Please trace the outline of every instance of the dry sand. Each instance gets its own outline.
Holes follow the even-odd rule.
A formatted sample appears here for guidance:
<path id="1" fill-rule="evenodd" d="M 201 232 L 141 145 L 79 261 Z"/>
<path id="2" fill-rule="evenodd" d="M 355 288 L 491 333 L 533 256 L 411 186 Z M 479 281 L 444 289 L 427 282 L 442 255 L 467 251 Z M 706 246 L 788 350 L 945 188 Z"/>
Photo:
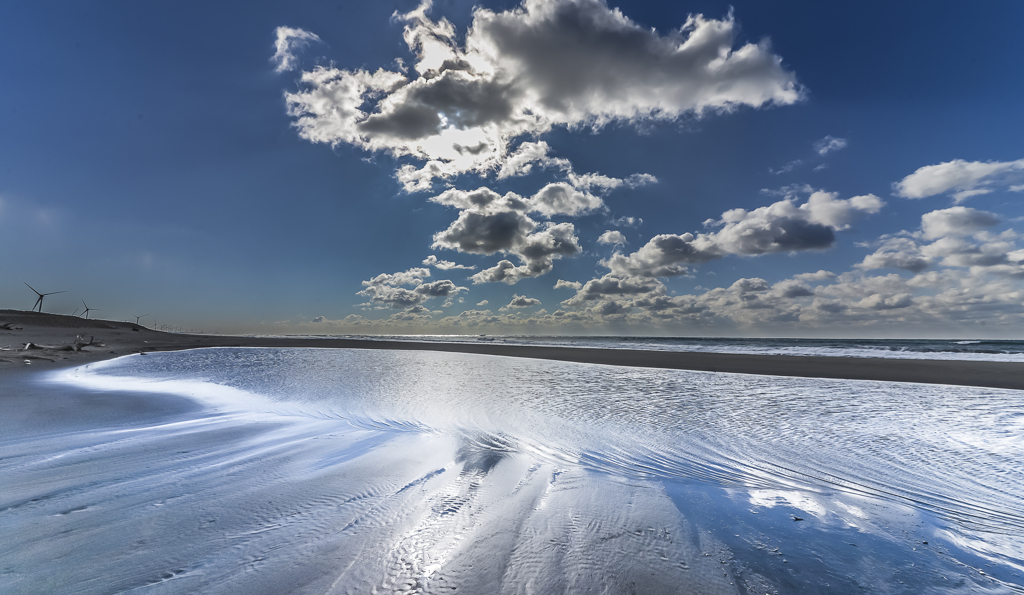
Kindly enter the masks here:
<path id="1" fill-rule="evenodd" d="M 12 310 L 0 310 L 0 327 L 9 323 L 11 330 L 0 329 L 0 371 L 30 367 L 47 369 L 77 365 L 127 354 L 209 347 L 294 347 L 422 350 L 469 353 L 624 366 L 767 375 L 943 384 L 1024 390 L 1024 363 L 904 359 L 791 356 L 532 346 L 320 338 L 252 337 L 176 334 L 151 330 L 136 324 Z M 94 344 L 74 349 L 75 339 Z M 24 349 L 30 343 L 41 348 Z"/>

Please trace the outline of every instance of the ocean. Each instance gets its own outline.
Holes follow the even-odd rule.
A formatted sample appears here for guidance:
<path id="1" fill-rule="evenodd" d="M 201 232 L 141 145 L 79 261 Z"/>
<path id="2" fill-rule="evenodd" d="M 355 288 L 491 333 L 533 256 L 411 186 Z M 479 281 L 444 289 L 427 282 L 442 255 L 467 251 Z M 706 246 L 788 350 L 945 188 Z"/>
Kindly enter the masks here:
<path id="1" fill-rule="evenodd" d="M 1020 391 L 929 385 L 743 375 L 608 366 L 424 351 L 216 348 L 131 356 L 41 376 L 36 381 L 69 398 L 59 431 L 38 424 L 0 440 L 0 535 L 0 592 L 9 593 L 593 593 L 1024 593 L 1024 400 Z M 467 337 L 461 340 L 653 349 L 1022 361 L 1024 342 L 757 340 Z"/>
<path id="2" fill-rule="evenodd" d="M 915 339 L 817 339 L 769 338 L 765 339 L 590 336 L 442 335 L 365 335 L 337 337 L 371 340 L 435 341 L 439 342 L 486 343 L 667 351 L 697 351 L 706 352 L 775 355 L 887 358 L 937 359 L 976 361 L 1024 361 L 1024 341 L 1009 340 Z"/>

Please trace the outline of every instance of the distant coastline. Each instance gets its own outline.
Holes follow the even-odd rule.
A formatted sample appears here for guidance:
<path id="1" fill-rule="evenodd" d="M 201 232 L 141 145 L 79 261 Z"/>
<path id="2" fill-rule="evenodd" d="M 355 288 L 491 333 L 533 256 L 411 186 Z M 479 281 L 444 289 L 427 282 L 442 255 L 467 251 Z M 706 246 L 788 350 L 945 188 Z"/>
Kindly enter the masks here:
<path id="1" fill-rule="evenodd" d="M 243 347 L 422 350 L 552 360 L 592 364 L 779 376 L 940 384 L 1024 390 L 1024 362 L 1012 362 L 773 355 L 687 351 L 667 351 L 468 342 L 417 341 L 409 339 L 278 337 L 255 337 L 179 334 L 150 330 L 138 324 L 0 309 L 0 324 L 11 327 L 0 332 L 0 371 L 25 368 L 44 369 L 83 364 L 130 354 L 212 347 Z M 81 343 L 93 343 L 75 348 L 76 339 Z"/>

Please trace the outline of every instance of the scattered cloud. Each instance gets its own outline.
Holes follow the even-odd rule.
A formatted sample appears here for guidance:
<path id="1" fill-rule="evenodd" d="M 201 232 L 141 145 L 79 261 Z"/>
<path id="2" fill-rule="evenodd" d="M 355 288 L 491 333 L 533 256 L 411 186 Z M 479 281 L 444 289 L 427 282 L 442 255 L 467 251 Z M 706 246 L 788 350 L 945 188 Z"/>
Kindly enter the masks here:
<path id="1" fill-rule="evenodd" d="M 815 142 L 813 145 L 815 152 L 822 156 L 827 155 L 828 153 L 840 150 L 844 148 L 848 145 L 848 139 L 833 137 L 829 135 Z"/>
<path id="2" fill-rule="evenodd" d="M 615 230 L 607 230 L 600 235 L 597 241 L 600 243 L 604 244 L 623 245 L 627 243 L 625 236 L 619 231 Z"/>
<path id="3" fill-rule="evenodd" d="M 613 220 L 609 222 L 615 226 L 635 228 L 643 223 L 643 219 L 636 217 L 630 217 L 624 216 Z"/>
<path id="4" fill-rule="evenodd" d="M 481 307 L 489 304 L 489 301 L 485 299 L 476 304 L 477 307 Z"/>
<path id="5" fill-rule="evenodd" d="M 804 163 L 802 159 L 796 159 L 778 168 L 768 168 L 769 173 L 774 175 L 778 175 L 786 173 L 792 171 Z"/>
<path id="6" fill-rule="evenodd" d="M 555 283 L 554 289 L 561 289 L 566 288 L 578 290 L 584 285 L 580 282 L 574 281 L 568 281 L 560 279 Z"/>
<path id="7" fill-rule="evenodd" d="M 276 31 L 275 52 L 271 59 L 275 66 L 275 71 L 279 73 L 296 69 L 298 61 L 294 51 L 306 47 L 311 42 L 321 42 L 320 38 L 314 34 L 301 29 L 286 27 L 278 27 Z"/>
<path id="8" fill-rule="evenodd" d="M 958 203 L 972 196 L 989 193 L 1003 188 L 1013 191 L 1019 191 L 1024 185 L 1014 184 L 1024 179 L 1024 159 L 1007 162 L 970 162 L 957 159 L 952 161 L 922 167 L 893 185 L 897 196 L 913 199 L 925 198 L 953 191 L 954 201 Z"/>
<path id="9" fill-rule="evenodd" d="M 431 255 L 422 261 L 422 264 L 426 266 L 432 266 L 440 270 L 475 270 L 475 266 L 462 265 L 446 260 L 439 260 L 435 255 Z"/>

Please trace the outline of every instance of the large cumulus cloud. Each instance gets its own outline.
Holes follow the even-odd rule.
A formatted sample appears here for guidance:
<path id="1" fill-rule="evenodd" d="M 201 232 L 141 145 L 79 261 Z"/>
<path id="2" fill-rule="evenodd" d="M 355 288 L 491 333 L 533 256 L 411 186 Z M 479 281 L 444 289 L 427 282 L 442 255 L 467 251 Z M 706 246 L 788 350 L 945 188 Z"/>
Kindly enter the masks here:
<path id="1" fill-rule="evenodd" d="M 429 2 L 398 18 L 405 23 L 404 40 L 416 57 L 414 73 L 319 66 L 302 74 L 300 91 L 286 94 L 288 109 L 301 136 L 313 142 L 348 145 L 421 160 L 422 168 L 407 164 L 397 174 L 408 190 L 427 189 L 430 180 L 466 172 L 498 170 L 504 176 L 528 172 L 534 165 L 559 165 L 544 146 L 532 141 L 512 146 L 524 134 L 540 135 L 555 126 L 601 126 L 612 121 L 672 120 L 682 115 L 797 102 L 802 92 L 793 74 L 785 69 L 766 41 L 736 45 L 737 27 L 731 13 L 720 20 L 692 14 L 680 28 L 662 33 L 638 24 L 600 0 L 525 0 L 520 6 L 502 13 L 477 7 L 462 45 L 455 27 L 445 19 L 431 20 Z M 290 67 L 293 44 L 313 39 L 313 33 L 292 31 L 277 45 L 286 49 L 276 60 L 282 68 Z"/>

